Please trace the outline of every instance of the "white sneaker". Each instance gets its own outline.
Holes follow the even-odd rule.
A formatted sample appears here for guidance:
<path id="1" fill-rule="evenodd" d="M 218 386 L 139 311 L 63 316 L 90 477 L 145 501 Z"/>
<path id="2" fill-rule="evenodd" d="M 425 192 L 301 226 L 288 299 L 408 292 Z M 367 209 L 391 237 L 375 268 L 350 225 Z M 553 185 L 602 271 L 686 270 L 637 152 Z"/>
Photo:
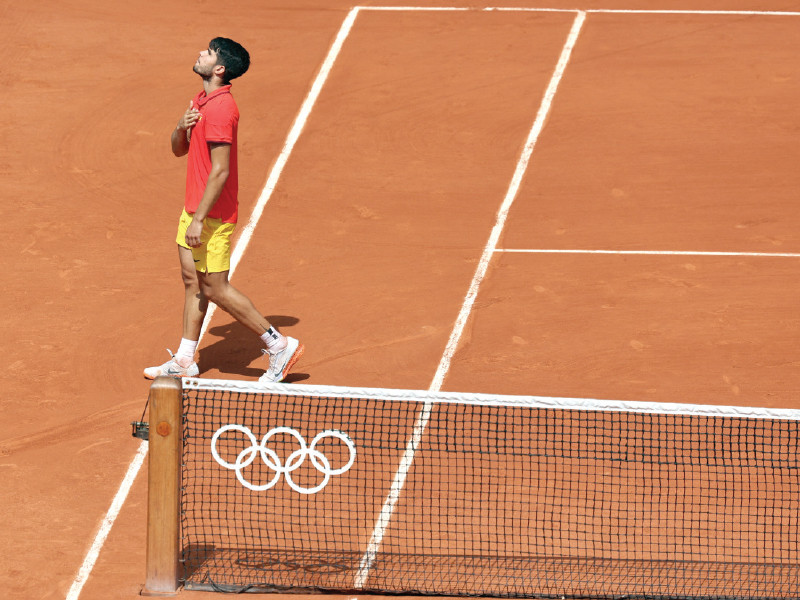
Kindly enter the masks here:
<path id="1" fill-rule="evenodd" d="M 160 366 L 144 368 L 144 378 L 150 379 L 154 379 L 159 376 L 170 376 L 176 378 L 199 376 L 199 369 L 197 363 L 193 362 L 187 367 L 180 366 L 175 358 L 175 355 L 168 349 L 171 359 Z"/>
<path id="2" fill-rule="evenodd" d="M 267 370 L 259 379 L 259 384 L 276 383 L 282 381 L 287 375 L 292 367 L 302 355 L 305 347 L 294 338 L 287 336 L 287 346 L 282 350 L 275 353 L 268 352 L 266 349 L 261 351 L 269 356 L 269 366 Z"/>

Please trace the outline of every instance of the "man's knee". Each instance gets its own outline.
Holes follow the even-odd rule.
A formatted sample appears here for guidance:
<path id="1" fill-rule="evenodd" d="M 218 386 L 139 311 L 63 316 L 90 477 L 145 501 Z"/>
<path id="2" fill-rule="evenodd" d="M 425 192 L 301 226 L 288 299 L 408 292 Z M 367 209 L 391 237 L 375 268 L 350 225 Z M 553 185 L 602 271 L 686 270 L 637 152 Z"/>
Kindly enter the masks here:
<path id="1" fill-rule="evenodd" d="M 217 305 L 224 306 L 224 300 L 226 293 L 227 281 L 221 278 L 200 275 L 200 290 L 207 299 Z"/>
<path id="2" fill-rule="evenodd" d="M 199 291 L 200 288 L 198 280 L 197 273 L 193 268 L 189 269 L 182 265 L 181 274 L 182 280 L 186 289 L 196 289 Z"/>
<path id="3" fill-rule="evenodd" d="M 182 281 L 187 289 L 199 289 L 198 274 L 197 274 L 191 250 L 180 246 L 178 246 Z"/>

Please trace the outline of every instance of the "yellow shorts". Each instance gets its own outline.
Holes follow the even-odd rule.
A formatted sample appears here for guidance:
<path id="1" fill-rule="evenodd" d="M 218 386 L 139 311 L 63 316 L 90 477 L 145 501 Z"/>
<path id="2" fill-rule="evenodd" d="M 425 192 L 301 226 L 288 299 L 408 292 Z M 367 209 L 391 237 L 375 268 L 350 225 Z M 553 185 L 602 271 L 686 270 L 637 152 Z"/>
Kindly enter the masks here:
<path id="1" fill-rule="evenodd" d="M 187 229 L 193 219 L 192 215 L 183 210 L 179 223 L 176 241 L 179 245 L 192 251 L 196 270 L 205 273 L 230 271 L 231 243 L 231 238 L 236 226 L 236 223 L 224 223 L 220 220 L 209 217 L 205 219 L 201 239 L 201 246 L 192 249 L 186 242 L 185 237 Z"/>

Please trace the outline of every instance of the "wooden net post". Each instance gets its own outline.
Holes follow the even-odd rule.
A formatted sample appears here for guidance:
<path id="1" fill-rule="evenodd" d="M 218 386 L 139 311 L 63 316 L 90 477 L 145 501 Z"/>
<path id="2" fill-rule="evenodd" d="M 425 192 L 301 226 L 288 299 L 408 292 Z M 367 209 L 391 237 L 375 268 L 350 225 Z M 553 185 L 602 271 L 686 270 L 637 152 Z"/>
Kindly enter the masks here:
<path id="1" fill-rule="evenodd" d="M 176 595 L 179 585 L 179 529 L 180 473 L 182 438 L 182 386 L 180 380 L 170 377 L 157 377 L 150 388 L 149 409 L 149 450 L 146 582 L 141 594 L 147 596 Z"/>

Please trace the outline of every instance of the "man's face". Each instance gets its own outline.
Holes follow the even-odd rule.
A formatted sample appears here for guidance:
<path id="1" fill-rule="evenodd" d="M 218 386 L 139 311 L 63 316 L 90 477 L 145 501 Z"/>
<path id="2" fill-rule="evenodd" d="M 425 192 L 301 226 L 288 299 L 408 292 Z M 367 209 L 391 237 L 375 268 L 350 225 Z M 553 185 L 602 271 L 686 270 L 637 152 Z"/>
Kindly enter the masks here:
<path id="1" fill-rule="evenodd" d="M 193 71 L 204 78 L 210 78 L 213 73 L 214 69 L 217 65 L 217 53 L 213 50 L 209 48 L 200 52 L 197 60 L 193 67 Z"/>

